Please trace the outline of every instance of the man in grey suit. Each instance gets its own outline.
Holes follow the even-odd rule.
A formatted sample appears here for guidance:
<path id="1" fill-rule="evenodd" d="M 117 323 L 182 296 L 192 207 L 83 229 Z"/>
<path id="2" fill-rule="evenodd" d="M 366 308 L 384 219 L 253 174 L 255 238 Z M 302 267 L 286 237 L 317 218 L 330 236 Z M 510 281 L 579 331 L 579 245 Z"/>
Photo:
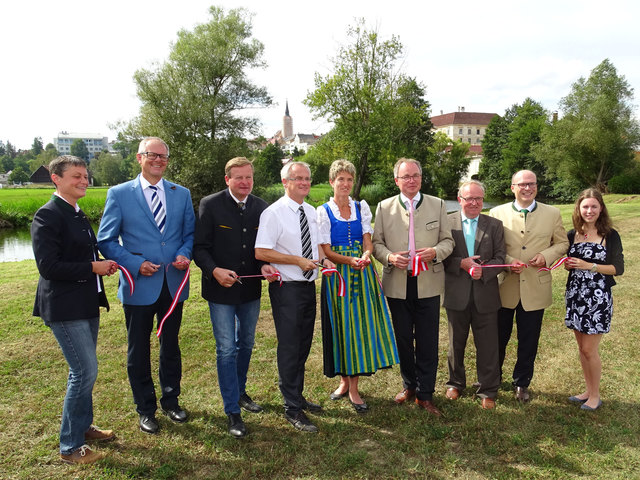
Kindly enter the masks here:
<path id="1" fill-rule="evenodd" d="M 400 190 L 400 194 L 381 201 L 377 209 L 373 236 L 374 256 L 383 266 L 382 284 L 391 313 L 400 360 L 400 368 L 403 381 L 403 389 L 394 399 L 398 405 L 414 399 L 419 407 L 436 416 L 442 415 L 432 401 L 435 385 L 438 360 L 438 343 L 440 296 L 444 290 L 444 267 L 441 261 L 452 252 L 453 242 L 447 220 L 446 207 L 443 200 L 421 193 L 422 171 L 420 163 L 414 159 L 400 158 L 394 166 L 395 181 Z"/>
<path id="2" fill-rule="evenodd" d="M 464 356 L 470 325 L 473 331 L 476 350 L 476 367 L 479 386 L 476 393 L 482 400 L 481 404 L 483 409 L 493 409 L 500 381 L 497 312 L 501 306 L 497 276 L 503 269 L 497 268 L 482 268 L 483 265 L 504 265 L 505 258 L 504 229 L 501 221 L 482 214 L 484 187 L 480 182 L 473 180 L 462 183 L 457 194 L 462 210 L 448 215 L 448 219 L 455 245 L 452 254 L 444 260 L 445 270 L 445 289 L 444 306 L 447 312 L 449 332 L 448 366 L 449 374 L 446 395 L 451 400 L 457 399 L 466 386 Z"/>

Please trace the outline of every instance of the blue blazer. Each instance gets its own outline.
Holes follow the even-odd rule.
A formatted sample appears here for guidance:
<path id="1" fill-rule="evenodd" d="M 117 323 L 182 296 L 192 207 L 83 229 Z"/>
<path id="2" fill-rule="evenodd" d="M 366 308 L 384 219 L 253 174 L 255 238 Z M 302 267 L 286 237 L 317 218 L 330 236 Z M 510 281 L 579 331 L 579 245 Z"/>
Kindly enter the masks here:
<path id="1" fill-rule="evenodd" d="M 171 264 L 179 254 L 191 259 L 195 224 L 195 216 L 189 190 L 179 185 L 163 180 L 166 202 L 166 224 L 164 234 L 160 233 L 143 193 L 139 178 L 113 187 L 108 191 L 103 215 L 98 232 L 98 246 L 103 255 L 128 269 L 135 281 L 135 290 L 133 295 L 129 294 L 129 286 L 121 273 L 118 291 L 118 297 L 124 305 L 151 305 L 159 298 L 165 277 L 172 296 L 175 294 L 184 276 L 184 271 L 177 270 Z M 139 273 L 139 268 L 145 260 L 163 266 L 153 276 L 144 276 Z M 185 301 L 189 295 L 189 285 L 187 284 L 178 301 Z"/>

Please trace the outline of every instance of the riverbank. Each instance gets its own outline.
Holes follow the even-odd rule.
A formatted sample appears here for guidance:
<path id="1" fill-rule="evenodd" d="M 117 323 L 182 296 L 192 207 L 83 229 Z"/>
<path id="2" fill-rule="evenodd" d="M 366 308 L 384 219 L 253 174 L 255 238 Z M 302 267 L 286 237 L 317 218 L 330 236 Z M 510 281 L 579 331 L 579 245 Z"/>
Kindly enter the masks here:
<path id="1" fill-rule="evenodd" d="M 283 417 L 275 358 L 278 347 L 265 288 L 247 389 L 249 395 L 266 408 L 262 415 L 243 414 L 250 435 L 241 441 L 229 437 L 216 377 L 215 347 L 206 303 L 200 296 L 200 270 L 193 265 L 190 298 L 185 304 L 181 335 L 183 360 L 182 405 L 190 412 L 190 422 L 178 426 L 159 414 L 160 435 L 140 434 L 126 373 L 126 333 L 122 308 L 115 297 L 118 276 L 107 277 L 105 285 L 112 311 L 103 311 L 98 346 L 99 374 L 94 391 L 96 425 L 116 430 L 117 440 L 97 447 L 109 457 L 88 467 L 62 465 L 57 456 L 60 414 L 67 380 L 67 365 L 50 331 L 31 312 L 38 275 L 34 261 L 0 265 L 0 331 L 4 332 L 0 356 L 0 384 L 4 393 L 0 399 L 0 478 L 188 479 L 197 478 L 259 479 L 288 478 L 326 479 L 347 478 L 581 479 L 586 478 L 610 479 L 637 478 L 640 474 L 640 383 L 637 379 L 640 352 L 636 345 L 640 326 L 636 306 L 640 293 L 639 255 L 634 247 L 640 240 L 640 199 L 607 197 L 606 202 L 625 247 L 626 270 L 613 291 L 615 306 L 611 332 L 604 336 L 600 349 L 603 362 L 602 408 L 592 413 L 582 411 L 566 399 L 583 388 L 575 338 L 563 324 L 566 272 L 562 269 L 553 271 L 553 304 L 545 313 L 531 402 L 523 406 L 514 400 L 509 380 L 515 357 L 516 341 L 510 342 L 504 369 L 505 375 L 495 411 L 483 411 L 469 390 L 456 403 L 445 400 L 447 324 L 444 312 L 440 311 L 439 365 L 434 403 L 445 413 L 442 419 L 433 418 L 413 405 L 396 406 L 392 399 L 402 386 L 398 366 L 361 379 L 361 392 L 372 412 L 358 416 L 346 400 L 332 402 L 327 398 L 338 382 L 322 376 L 322 348 L 319 321 L 306 367 L 305 396 L 324 405 L 323 415 L 312 415 L 321 433 L 309 436 L 294 430 Z M 475 350 L 470 337 L 466 354 L 468 385 L 475 381 Z M 571 205 L 560 206 L 566 228 L 570 226 Z M 153 372 L 157 372 L 158 342 L 152 337 Z"/>

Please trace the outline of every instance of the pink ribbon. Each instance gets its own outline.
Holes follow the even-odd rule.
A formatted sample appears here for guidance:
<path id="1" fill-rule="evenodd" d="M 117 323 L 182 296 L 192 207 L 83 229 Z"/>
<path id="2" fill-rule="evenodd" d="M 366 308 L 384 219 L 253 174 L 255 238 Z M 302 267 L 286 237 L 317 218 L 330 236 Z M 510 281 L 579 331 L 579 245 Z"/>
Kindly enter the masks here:
<path id="1" fill-rule="evenodd" d="M 426 263 L 425 262 L 421 260 L 419 255 L 415 255 L 412 259 L 412 276 L 416 277 L 417 276 L 423 271 L 428 271 L 428 267 Z"/>
<path id="2" fill-rule="evenodd" d="M 275 276 L 279 281 L 280 286 L 282 286 L 282 278 L 280 273 L 276 271 L 276 273 L 268 275 L 264 275 L 260 274 L 256 275 L 250 275 L 238 276 L 234 278 L 253 278 L 262 277 L 266 278 L 269 276 Z"/>
<path id="3" fill-rule="evenodd" d="M 468 273 L 472 276 L 475 269 L 480 268 L 508 268 L 512 266 L 512 264 L 489 264 L 487 265 L 482 265 L 479 267 L 474 267 L 476 266 L 470 268 Z M 569 257 L 562 257 L 555 263 L 550 267 L 542 267 L 537 270 L 537 272 L 544 271 L 553 271 L 567 261 Z M 528 268 L 529 264 L 522 264 L 524 268 Z"/>
<path id="4" fill-rule="evenodd" d="M 340 272 L 335 268 L 327 268 L 321 267 L 323 268 L 322 273 L 324 275 L 332 275 L 330 274 L 336 273 L 338 277 L 339 282 L 338 289 L 338 294 L 340 297 L 344 297 L 346 293 L 346 287 L 344 279 Z"/>
<path id="5" fill-rule="evenodd" d="M 165 320 L 173 313 L 181 295 L 181 294 L 187 283 L 190 275 L 190 268 L 188 267 L 185 272 L 184 276 L 178 289 L 174 297 L 169 309 L 160 322 L 157 332 L 157 338 L 160 338 Z"/>
<path id="6" fill-rule="evenodd" d="M 567 261 L 569 257 L 565 256 L 565 257 L 560 258 L 557 262 L 550 267 L 542 267 L 537 270 L 539 271 L 552 271 L 554 270 Z"/>
<path id="7" fill-rule="evenodd" d="M 130 292 L 130 296 L 132 296 L 134 292 L 135 287 L 135 283 L 133 278 L 127 268 L 123 266 L 118 264 L 117 267 L 120 271 L 121 270 L 125 278 L 129 285 Z"/>

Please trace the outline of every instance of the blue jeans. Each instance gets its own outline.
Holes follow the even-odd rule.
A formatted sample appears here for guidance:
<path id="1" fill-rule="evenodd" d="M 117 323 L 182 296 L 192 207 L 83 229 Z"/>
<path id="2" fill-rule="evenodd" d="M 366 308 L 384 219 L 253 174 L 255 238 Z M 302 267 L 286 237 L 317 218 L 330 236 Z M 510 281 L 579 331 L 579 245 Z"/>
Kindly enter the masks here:
<path id="1" fill-rule="evenodd" d="M 218 380 L 226 414 L 240 413 L 238 402 L 240 395 L 245 393 L 247 374 L 254 344 L 256 326 L 260 308 L 260 298 L 256 300 L 236 305 L 231 305 L 209 302 L 210 316 L 216 344 L 217 366 Z"/>
<path id="2" fill-rule="evenodd" d="M 78 449 L 85 444 L 85 433 L 93 422 L 92 390 L 97 377 L 98 367 L 96 349 L 99 325 L 99 317 L 87 319 L 53 322 L 48 323 L 61 348 L 64 356 L 69 366 L 69 373 L 66 393 L 63 407 L 60 434 L 60 453 L 67 455 Z"/>

